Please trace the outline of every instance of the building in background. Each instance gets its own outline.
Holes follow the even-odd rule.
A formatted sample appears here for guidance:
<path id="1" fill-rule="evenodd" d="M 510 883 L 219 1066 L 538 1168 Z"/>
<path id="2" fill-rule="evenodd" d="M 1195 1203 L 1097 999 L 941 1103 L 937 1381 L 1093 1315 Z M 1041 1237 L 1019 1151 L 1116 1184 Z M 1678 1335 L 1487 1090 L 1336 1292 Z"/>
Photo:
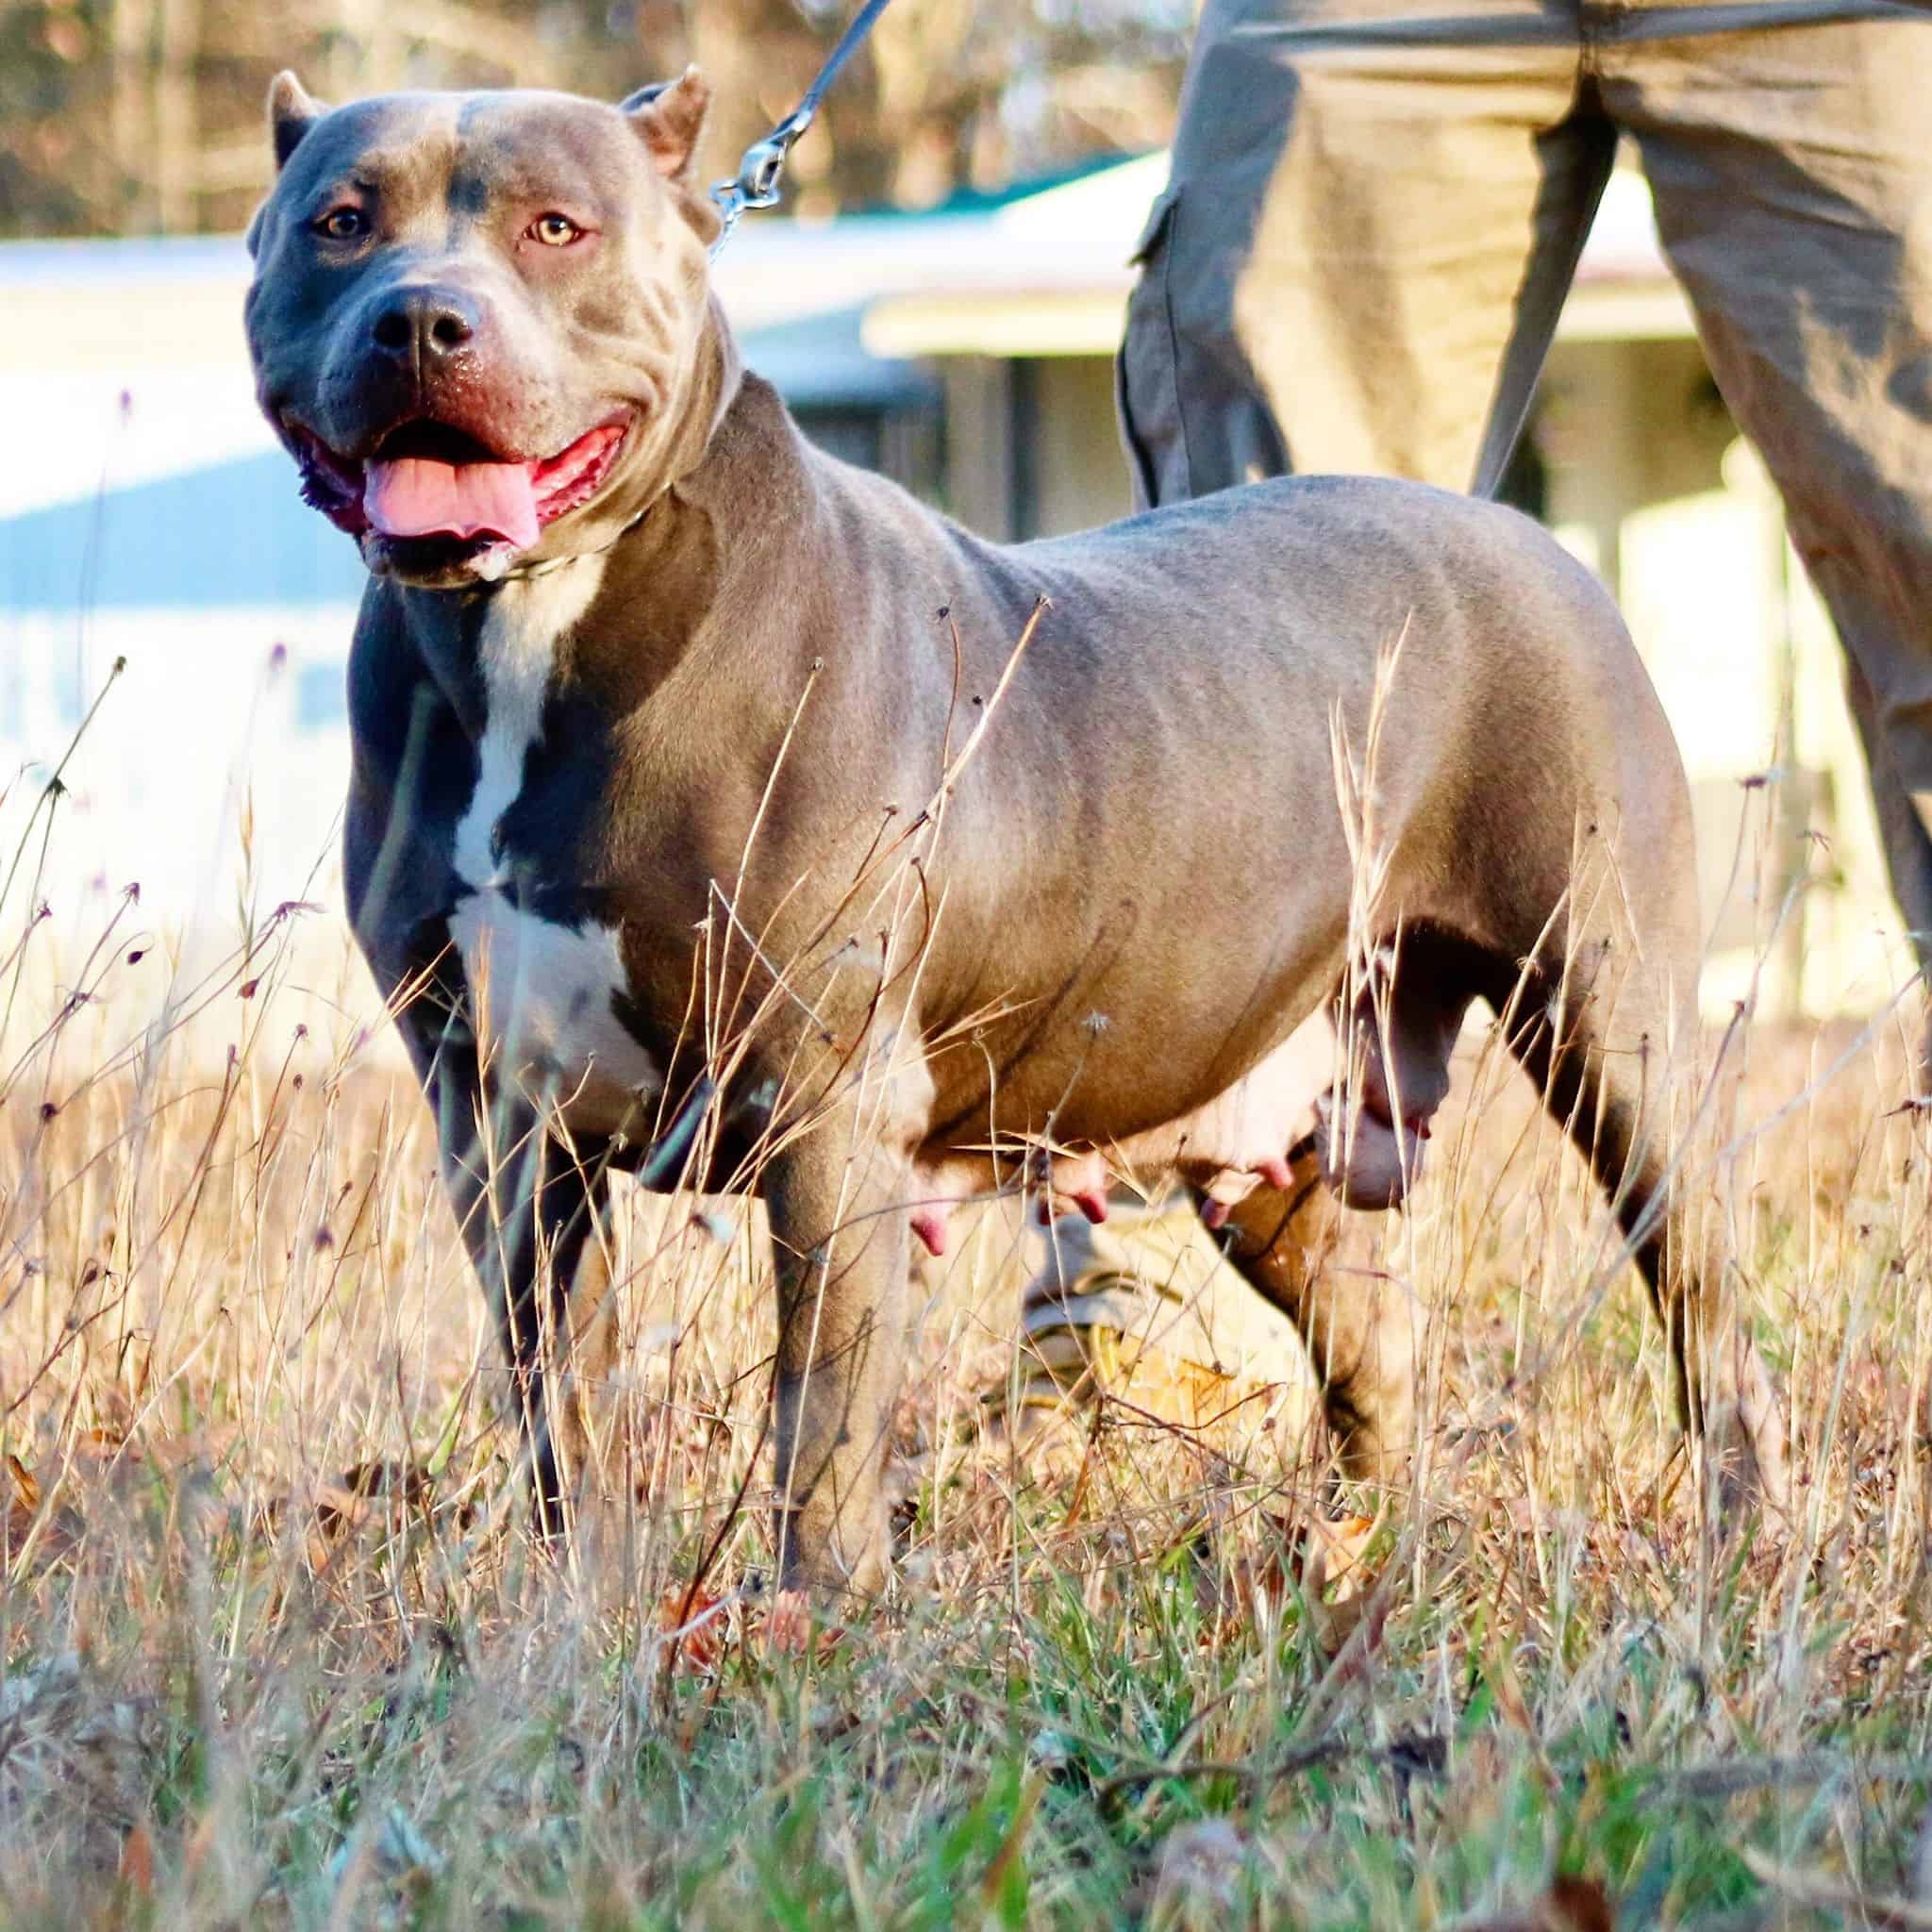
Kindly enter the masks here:
<path id="1" fill-rule="evenodd" d="M 238 241 L 189 240 L 0 245 L 0 416 L 18 458 L 0 472 L 0 780 L 56 762 L 119 658 L 125 662 L 67 772 L 66 823 L 44 894 L 60 911 L 140 878 L 148 919 L 185 928 L 293 897 L 336 902 L 334 843 L 347 758 L 341 675 L 362 575 L 352 545 L 298 501 L 293 471 L 255 411 L 239 319 L 248 263 Z M 1830 627 L 1789 553 L 1776 500 L 1710 384 L 1685 304 L 1663 269 L 1641 178 L 1619 172 L 1607 196 L 1552 356 L 1513 491 L 1616 590 L 1678 733 L 1694 788 L 1713 946 L 1706 996 L 1719 1009 L 1756 987 L 1765 1007 L 1824 1013 L 1871 1009 L 1911 972 L 1891 909 Z M 1110 391 L 1134 240 L 1166 170 L 1158 154 L 924 213 L 847 216 L 820 225 L 753 218 L 720 262 L 719 282 L 750 364 L 777 383 L 810 435 L 843 458 L 885 470 L 986 534 L 1017 540 L 1101 522 L 1129 507 Z M 31 774 L 0 808 L 0 839 L 37 787 Z"/>

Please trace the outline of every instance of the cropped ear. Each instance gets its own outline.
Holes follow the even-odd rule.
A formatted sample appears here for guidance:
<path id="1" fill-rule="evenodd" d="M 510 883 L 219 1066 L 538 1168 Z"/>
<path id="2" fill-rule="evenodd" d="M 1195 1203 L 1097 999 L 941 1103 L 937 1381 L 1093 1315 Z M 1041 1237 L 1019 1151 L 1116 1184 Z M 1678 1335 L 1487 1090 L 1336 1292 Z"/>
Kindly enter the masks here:
<path id="1" fill-rule="evenodd" d="M 294 72 L 286 70 L 278 74 L 271 84 L 268 99 L 268 117 L 277 172 L 284 168 L 308 129 L 328 111 L 325 107 L 308 94 Z"/>
<path id="2" fill-rule="evenodd" d="M 694 182 L 698 146 L 711 100 L 711 88 L 694 64 L 675 81 L 643 87 L 622 103 L 622 108 L 643 142 L 657 170 L 666 180 L 684 187 Z"/>

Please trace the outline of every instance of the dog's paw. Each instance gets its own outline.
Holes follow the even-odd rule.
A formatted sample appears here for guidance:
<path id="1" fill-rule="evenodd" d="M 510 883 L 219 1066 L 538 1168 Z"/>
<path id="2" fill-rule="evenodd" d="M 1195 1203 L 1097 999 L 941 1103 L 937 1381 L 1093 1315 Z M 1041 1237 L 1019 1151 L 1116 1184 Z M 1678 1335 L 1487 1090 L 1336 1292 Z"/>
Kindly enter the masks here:
<path id="1" fill-rule="evenodd" d="M 826 1659 L 836 1651 L 845 1633 L 842 1626 L 824 1624 L 814 1614 L 810 1593 L 802 1588 L 778 1591 L 766 1616 L 764 1635 L 767 1653 L 774 1657 L 786 1656 Z"/>
<path id="2" fill-rule="evenodd" d="M 1784 1407 L 1757 1346 L 1745 1341 L 1740 1347 L 1734 1380 L 1734 1399 L 1716 1407 L 1707 1424 L 1707 1448 L 1716 1464 L 1720 1515 L 1727 1529 L 1760 1516 L 1773 1529 L 1790 1525 L 1792 1506 L 1787 1451 L 1787 1426 Z"/>

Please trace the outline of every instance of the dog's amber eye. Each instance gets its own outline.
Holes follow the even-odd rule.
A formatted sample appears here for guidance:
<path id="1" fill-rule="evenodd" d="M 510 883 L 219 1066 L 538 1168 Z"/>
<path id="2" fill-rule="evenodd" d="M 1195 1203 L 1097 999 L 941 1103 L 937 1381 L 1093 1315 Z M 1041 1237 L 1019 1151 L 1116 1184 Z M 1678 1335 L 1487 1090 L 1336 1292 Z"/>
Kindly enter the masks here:
<path id="1" fill-rule="evenodd" d="M 541 215 L 532 224 L 528 232 L 532 238 L 546 245 L 557 247 L 567 246 L 580 237 L 584 231 L 577 224 L 565 215 L 553 211 Z"/>
<path id="2" fill-rule="evenodd" d="M 367 216 L 361 208 L 349 205 L 342 205 L 330 209 L 319 218 L 313 225 L 318 233 L 329 239 L 342 241 L 358 238 L 368 231 L 369 225 Z"/>

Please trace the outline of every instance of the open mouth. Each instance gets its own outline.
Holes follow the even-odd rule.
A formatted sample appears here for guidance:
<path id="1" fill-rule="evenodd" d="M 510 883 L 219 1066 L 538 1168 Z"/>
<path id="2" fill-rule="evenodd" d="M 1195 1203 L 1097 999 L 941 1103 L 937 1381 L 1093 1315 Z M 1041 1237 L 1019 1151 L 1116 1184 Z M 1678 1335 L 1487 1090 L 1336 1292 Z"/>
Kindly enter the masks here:
<path id="1" fill-rule="evenodd" d="M 365 461 L 340 456 L 299 423 L 290 425 L 302 468 L 304 499 L 354 536 L 372 530 L 391 540 L 445 539 L 525 550 L 536 541 L 542 527 L 587 502 L 602 485 L 625 440 L 627 419 L 599 425 L 546 460 L 508 460 L 468 432 L 426 419 L 416 419 L 389 431 Z"/>

